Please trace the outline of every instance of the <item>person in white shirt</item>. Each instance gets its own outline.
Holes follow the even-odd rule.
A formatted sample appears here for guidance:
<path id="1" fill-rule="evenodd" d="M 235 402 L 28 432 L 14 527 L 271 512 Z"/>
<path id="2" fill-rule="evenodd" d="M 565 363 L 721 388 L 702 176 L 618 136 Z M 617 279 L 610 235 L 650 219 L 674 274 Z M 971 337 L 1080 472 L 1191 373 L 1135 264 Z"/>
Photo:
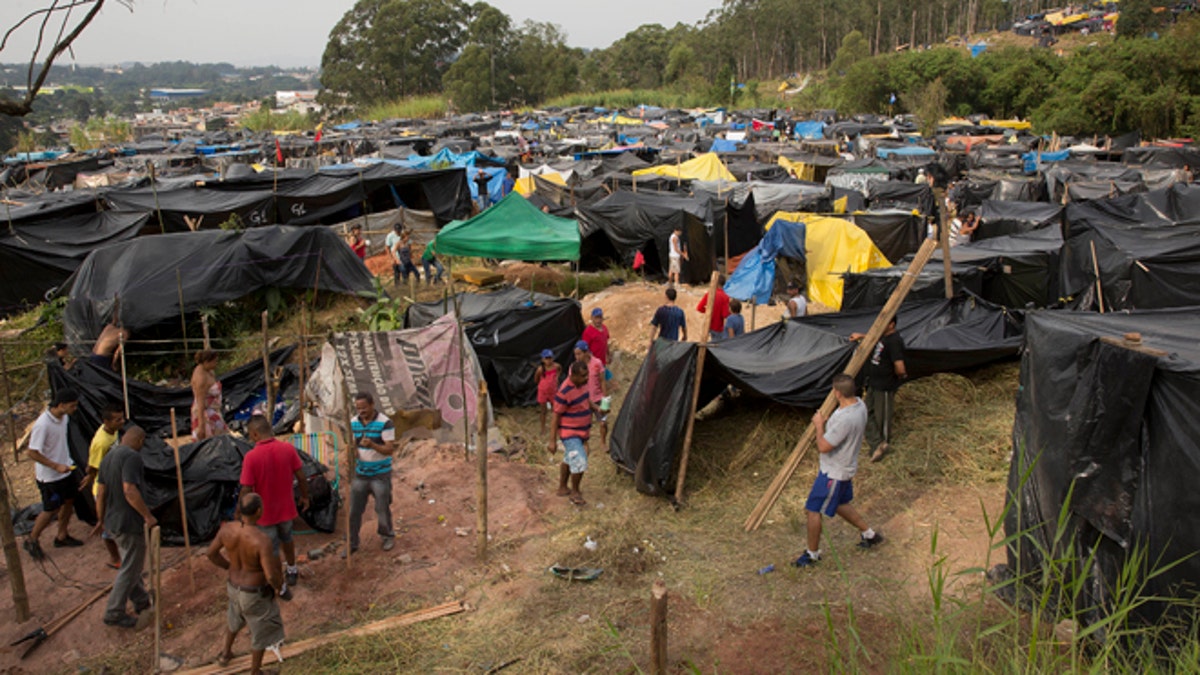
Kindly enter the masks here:
<path id="1" fill-rule="evenodd" d="M 787 293 L 789 297 L 787 304 L 787 318 L 796 318 L 805 316 L 807 312 L 807 300 L 800 291 L 799 285 L 795 282 L 789 282 L 787 286 Z"/>
<path id="2" fill-rule="evenodd" d="M 78 408 L 78 394 L 73 389 L 63 388 L 55 392 L 49 407 L 34 423 L 29 442 L 28 455 L 35 463 L 35 476 L 43 504 L 43 511 L 36 518 L 31 532 L 23 547 L 36 562 L 46 558 L 39 541 L 41 534 L 48 527 L 56 512 L 58 516 L 57 535 L 53 542 L 55 547 L 82 547 L 83 542 L 70 536 L 69 529 L 74 503 L 82 482 L 73 475 L 75 466 L 70 454 L 68 440 L 69 416 Z"/>
<path id="3" fill-rule="evenodd" d="M 678 285 L 681 266 L 681 260 L 688 260 L 688 254 L 682 242 L 682 226 L 676 225 L 669 239 L 669 257 L 668 284 L 673 286 Z"/>

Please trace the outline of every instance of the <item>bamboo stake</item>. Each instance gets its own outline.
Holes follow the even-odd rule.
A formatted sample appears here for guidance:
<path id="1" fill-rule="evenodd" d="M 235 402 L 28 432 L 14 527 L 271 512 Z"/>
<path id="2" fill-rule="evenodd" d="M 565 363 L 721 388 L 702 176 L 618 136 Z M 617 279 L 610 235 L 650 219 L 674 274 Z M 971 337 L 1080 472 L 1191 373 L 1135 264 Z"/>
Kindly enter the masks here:
<path id="1" fill-rule="evenodd" d="M 13 599 L 16 623 L 26 622 L 31 617 L 29 602 L 29 598 L 26 588 L 21 558 L 11 517 L 0 517 L 0 535 Z M 8 480 L 1 462 L 0 464 L 0 503 L 6 511 L 10 505 L 10 495 L 8 489 Z"/>
<path id="2" fill-rule="evenodd" d="M 468 415 L 466 384 L 465 346 L 465 329 L 462 323 L 460 300 L 456 294 L 455 298 L 456 338 L 459 344 L 458 353 L 460 376 L 461 396 L 463 408 L 464 448 L 464 459 L 469 462 L 471 427 Z"/>
<path id="3" fill-rule="evenodd" d="M 952 260 L 950 252 L 949 231 L 946 217 L 945 208 L 939 208 L 939 228 L 938 228 L 944 275 L 945 295 L 947 299 L 952 298 L 954 294 L 952 270 Z M 936 202 L 944 206 L 944 191 L 940 189 L 934 192 Z"/>
<path id="4" fill-rule="evenodd" d="M 312 302 L 316 307 L 319 288 L 319 282 L 321 269 L 323 265 L 323 250 L 318 250 L 318 263 L 315 276 L 313 291 L 313 298 Z"/>
<path id="5" fill-rule="evenodd" d="M 666 583 L 661 579 L 656 579 L 652 585 L 651 612 L 651 661 L 650 674 L 655 675 L 665 675 L 668 671 L 668 627 L 667 620 L 668 598 Z"/>
<path id="6" fill-rule="evenodd" d="M 483 563 L 487 558 L 488 530 L 488 487 L 487 450 L 487 417 L 484 413 L 488 403 L 487 381 L 480 381 L 479 386 L 477 413 L 477 440 L 476 445 L 478 480 L 476 488 L 477 514 L 477 536 L 476 551 L 478 560 Z"/>
<path id="7" fill-rule="evenodd" d="M 118 336 L 120 355 L 122 389 L 126 419 L 130 419 L 130 411 L 128 391 L 126 356 L 124 346 L 124 334 L 122 331 Z"/>
<path id="8" fill-rule="evenodd" d="M 937 239 L 928 238 L 924 242 L 906 271 L 902 280 L 876 318 L 866 336 L 860 342 L 844 372 L 849 375 L 856 376 L 913 285 L 922 268 L 926 265 L 937 245 Z M 809 449 L 815 443 L 816 427 L 810 423 L 782 468 L 754 508 L 744 524 L 746 531 L 753 531 L 760 527 L 769 511 L 774 505 Z M 819 408 L 823 415 L 830 415 L 836 403 L 832 391 Z"/>
<path id="9" fill-rule="evenodd" d="M 160 227 L 160 233 L 165 234 L 165 225 L 159 200 L 157 185 L 155 165 L 152 161 L 148 161 L 147 163 L 155 205 L 155 211 L 156 211 Z"/>
<path id="10" fill-rule="evenodd" d="M 1097 256 L 1095 244 L 1094 240 L 1089 242 L 1090 246 L 1094 272 L 1097 297 L 1099 305 L 1099 311 L 1101 314 L 1105 313 L 1105 307 Z"/>
<path id="11" fill-rule="evenodd" d="M 729 216 L 728 212 L 729 204 L 729 200 L 727 196 L 725 199 L 724 226 L 724 273 L 728 278 L 730 271 L 730 263 L 729 236 Z"/>
<path id="12" fill-rule="evenodd" d="M 299 382 L 300 434 L 306 434 L 306 428 L 305 413 L 307 409 L 306 402 L 306 381 L 309 364 L 307 353 L 307 304 L 301 304 L 301 326 L 299 350 L 300 367 Z"/>
<path id="13" fill-rule="evenodd" d="M 275 402 L 272 393 L 272 376 L 270 366 L 268 335 L 268 311 L 263 311 L 261 315 L 262 345 L 262 356 L 265 380 L 265 392 L 264 415 L 267 419 L 267 421 L 273 423 Z"/>
<path id="14" fill-rule="evenodd" d="M 154 617 L 154 652 L 153 671 L 158 672 L 161 655 L 161 531 L 157 525 L 151 529 L 150 536 L 151 543 L 150 550 L 152 562 L 151 575 L 153 583 L 154 601 L 153 605 Z"/>
<path id="15" fill-rule="evenodd" d="M 20 451 L 13 413 L 13 404 L 11 398 L 11 387 L 4 346 L 0 344 L 0 372 L 2 372 L 4 399 L 5 397 L 5 415 L 10 437 L 13 445 L 14 457 L 14 463 L 20 460 Z"/>
<path id="16" fill-rule="evenodd" d="M 753 332 L 756 327 L 756 311 L 757 305 L 756 298 L 752 296 L 751 301 L 751 314 L 750 331 Z"/>
<path id="17" fill-rule="evenodd" d="M 203 337 L 203 348 L 207 350 L 211 349 L 208 322 L 207 316 L 203 315 L 201 317 L 201 321 Z"/>
<path id="18" fill-rule="evenodd" d="M 688 463 L 693 436 L 695 417 L 700 391 L 700 386 L 710 333 L 712 315 L 716 301 L 715 295 L 717 288 L 719 273 L 714 271 L 711 277 L 705 309 L 704 320 L 701 330 L 692 395 L 688 411 L 686 429 L 679 464 L 674 500 L 677 505 L 682 503 Z"/>
<path id="19" fill-rule="evenodd" d="M 178 434 L 176 412 L 172 407 L 170 411 L 170 416 L 172 435 L 172 444 L 176 474 L 183 534 L 185 545 L 191 589 L 192 593 L 196 593 L 193 558 L 189 534 L 186 501 L 179 449 Z"/>
<path id="20" fill-rule="evenodd" d="M 358 450 L 357 443 L 353 430 L 353 416 L 351 412 L 352 401 L 345 375 L 343 374 L 342 388 L 344 400 L 343 413 L 345 418 L 346 432 L 349 439 L 347 445 L 348 451 L 346 455 L 346 492 L 347 496 L 345 513 L 346 545 L 346 565 L 348 571 L 351 567 L 351 535 L 350 520 L 351 486 L 353 479 L 353 473 Z"/>
<path id="21" fill-rule="evenodd" d="M 178 300 L 180 312 L 182 333 L 186 361 L 186 354 L 190 352 L 190 348 L 188 344 L 185 309 L 181 277 L 181 271 L 177 267 L 176 272 L 177 280 Z"/>

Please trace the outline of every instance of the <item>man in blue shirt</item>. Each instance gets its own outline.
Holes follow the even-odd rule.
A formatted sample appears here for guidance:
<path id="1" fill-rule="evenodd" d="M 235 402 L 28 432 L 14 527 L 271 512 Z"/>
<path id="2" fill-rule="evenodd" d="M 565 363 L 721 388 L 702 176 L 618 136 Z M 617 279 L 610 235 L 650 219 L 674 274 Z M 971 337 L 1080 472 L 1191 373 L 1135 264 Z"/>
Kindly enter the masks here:
<path id="1" fill-rule="evenodd" d="M 730 299 L 730 310 L 731 314 L 726 318 L 724 327 L 725 337 L 732 338 L 742 335 L 745 331 L 745 326 L 744 317 L 740 314 L 742 307 L 741 302 L 736 299 Z"/>
<path id="2" fill-rule="evenodd" d="M 651 321 L 652 326 L 658 328 L 657 336 L 652 330 L 651 347 L 655 337 L 676 341 L 676 340 L 687 341 L 686 317 L 683 310 L 675 304 L 677 293 L 674 287 L 666 289 L 665 293 L 667 302 L 657 309 Z"/>
<path id="3" fill-rule="evenodd" d="M 350 496 L 350 553 L 356 552 L 360 542 L 359 535 L 368 497 L 374 498 L 377 521 L 377 531 L 382 541 L 381 547 L 385 552 L 393 549 L 395 536 L 390 508 L 392 497 L 392 457 L 396 450 L 394 425 L 389 418 L 376 410 L 373 398 L 369 393 L 362 392 L 354 396 L 354 404 L 357 414 L 351 422 L 357 453 L 354 476 L 351 483 Z"/>

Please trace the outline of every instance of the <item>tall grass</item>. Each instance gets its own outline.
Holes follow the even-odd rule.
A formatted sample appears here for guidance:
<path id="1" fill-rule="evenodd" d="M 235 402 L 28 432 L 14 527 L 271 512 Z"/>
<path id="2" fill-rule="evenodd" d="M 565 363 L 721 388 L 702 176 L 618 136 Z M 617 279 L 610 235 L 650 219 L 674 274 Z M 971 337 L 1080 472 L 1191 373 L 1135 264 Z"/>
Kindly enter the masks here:
<path id="1" fill-rule="evenodd" d="M 247 129 L 253 132 L 270 131 L 303 131 L 315 128 L 317 121 L 313 115 L 292 110 L 277 112 L 261 107 L 259 109 L 242 117 L 241 124 Z"/>
<path id="2" fill-rule="evenodd" d="M 448 111 L 448 102 L 443 96 L 416 96 L 374 105 L 359 110 L 358 115 L 364 119 L 374 120 L 395 119 L 432 119 L 444 117 Z"/>

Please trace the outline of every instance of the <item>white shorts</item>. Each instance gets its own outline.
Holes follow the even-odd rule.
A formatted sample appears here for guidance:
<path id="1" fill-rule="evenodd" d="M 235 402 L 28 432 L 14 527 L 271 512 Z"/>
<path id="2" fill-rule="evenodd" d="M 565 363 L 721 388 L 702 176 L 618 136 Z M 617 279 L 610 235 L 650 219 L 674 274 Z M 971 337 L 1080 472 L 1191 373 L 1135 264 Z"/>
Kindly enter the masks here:
<path id="1" fill-rule="evenodd" d="M 679 274 L 681 270 L 681 259 L 673 257 L 669 259 L 669 273 L 674 274 Z"/>

